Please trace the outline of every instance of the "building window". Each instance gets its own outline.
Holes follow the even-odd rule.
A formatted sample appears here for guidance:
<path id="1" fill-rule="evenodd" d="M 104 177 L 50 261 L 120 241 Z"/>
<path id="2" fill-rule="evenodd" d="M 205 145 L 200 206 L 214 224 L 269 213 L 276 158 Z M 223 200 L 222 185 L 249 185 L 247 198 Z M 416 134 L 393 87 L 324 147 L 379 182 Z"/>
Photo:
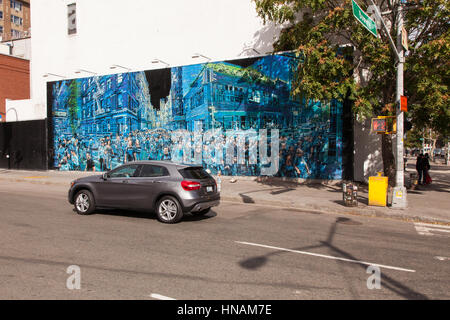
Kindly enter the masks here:
<path id="1" fill-rule="evenodd" d="M 0 11 L 0 19 L 3 19 L 3 13 L 4 12 Z M 0 1 L 0 3 L 1 3 L 1 2 Z"/>
<path id="2" fill-rule="evenodd" d="M 13 29 L 11 29 L 11 34 L 12 38 L 20 38 L 21 36 L 21 32 L 17 30 Z"/>
<path id="3" fill-rule="evenodd" d="M 0 26 L 0 34 L 4 33 L 3 32 L 3 26 Z"/>
<path id="4" fill-rule="evenodd" d="M 11 22 L 15 24 L 16 25 L 22 25 L 23 23 L 22 17 L 21 19 L 20 17 L 13 15 L 11 15 Z"/>
<path id="5" fill-rule="evenodd" d="M 22 9 L 22 3 L 18 1 L 12 0 L 10 2 L 10 7 L 16 10 L 17 11 L 21 11 Z"/>
<path id="6" fill-rule="evenodd" d="M 76 22 L 76 4 L 74 3 L 67 5 L 68 9 L 68 34 L 70 35 L 75 34 L 77 33 Z"/>

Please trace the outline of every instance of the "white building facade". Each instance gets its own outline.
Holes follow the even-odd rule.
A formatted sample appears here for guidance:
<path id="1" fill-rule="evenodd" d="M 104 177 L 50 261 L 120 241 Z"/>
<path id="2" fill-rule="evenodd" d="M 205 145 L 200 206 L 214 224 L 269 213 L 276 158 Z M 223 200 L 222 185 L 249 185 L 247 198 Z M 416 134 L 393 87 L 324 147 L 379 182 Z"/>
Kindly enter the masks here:
<path id="1" fill-rule="evenodd" d="M 31 98 L 36 119 L 46 118 L 46 82 L 90 76 L 90 73 L 83 71 L 76 73 L 80 69 L 103 75 L 128 71 L 122 67 L 136 71 L 166 67 L 166 63 L 172 66 L 198 63 L 207 61 L 205 57 L 217 61 L 265 53 L 272 50 L 272 41 L 265 41 L 264 37 L 272 40 L 277 31 L 273 29 L 261 34 L 261 30 L 266 29 L 256 14 L 255 5 L 251 0 L 168 0 L 164 1 L 150 0 L 136 0 L 132 1 L 114 0 L 40 0 L 31 2 L 32 48 L 31 71 Z M 76 13 L 69 17 L 69 11 L 74 9 Z M 111 66 L 120 66 L 112 70 Z"/>

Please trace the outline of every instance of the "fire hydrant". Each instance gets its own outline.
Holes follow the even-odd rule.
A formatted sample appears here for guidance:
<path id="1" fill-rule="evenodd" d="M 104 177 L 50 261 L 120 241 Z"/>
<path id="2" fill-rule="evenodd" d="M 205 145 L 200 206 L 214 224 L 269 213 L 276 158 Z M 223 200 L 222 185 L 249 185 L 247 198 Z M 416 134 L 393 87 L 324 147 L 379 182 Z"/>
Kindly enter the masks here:
<path id="1" fill-rule="evenodd" d="M 357 206 L 357 187 L 355 184 L 351 183 L 345 183 L 344 181 L 343 186 L 343 201 L 346 206 Z"/>

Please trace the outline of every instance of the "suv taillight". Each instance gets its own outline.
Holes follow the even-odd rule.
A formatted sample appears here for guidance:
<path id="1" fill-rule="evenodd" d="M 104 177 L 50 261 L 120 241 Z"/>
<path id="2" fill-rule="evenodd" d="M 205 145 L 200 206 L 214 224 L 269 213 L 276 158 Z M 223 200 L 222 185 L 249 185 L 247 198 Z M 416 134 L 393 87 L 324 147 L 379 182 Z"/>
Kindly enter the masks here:
<path id="1" fill-rule="evenodd" d="M 197 190 L 201 188 L 201 184 L 198 182 L 183 180 L 181 183 L 182 188 L 185 190 L 190 191 Z"/>

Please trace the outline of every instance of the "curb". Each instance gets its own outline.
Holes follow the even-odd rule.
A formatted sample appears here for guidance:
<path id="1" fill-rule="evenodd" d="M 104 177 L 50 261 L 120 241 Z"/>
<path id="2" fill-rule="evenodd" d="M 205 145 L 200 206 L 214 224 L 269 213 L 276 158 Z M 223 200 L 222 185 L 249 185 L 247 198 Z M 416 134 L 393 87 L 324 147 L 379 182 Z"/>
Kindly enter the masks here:
<path id="1" fill-rule="evenodd" d="M 48 185 L 62 185 L 66 186 L 69 185 L 65 182 L 62 182 L 46 181 L 35 179 L 37 180 L 22 178 L 6 178 L 0 177 L 0 181 L 19 182 L 24 182 L 33 184 Z"/>
<path id="2" fill-rule="evenodd" d="M 407 222 L 418 222 L 443 225 L 450 225 L 450 221 L 437 218 L 424 217 L 420 216 L 411 216 L 403 214 L 398 211 L 391 209 L 393 211 L 388 213 L 372 208 L 368 208 L 367 206 L 361 207 L 343 207 L 342 209 L 330 208 L 322 209 L 311 207 L 298 207 L 283 201 L 265 200 L 252 199 L 251 201 L 246 201 L 241 197 L 225 195 L 221 195 L 221 200 L 229 202 L 251 205 L 270 206 L 304 213 L 321 214 L 340 214 L 360 216 L 374 218 L 381 218 L 390 219 Z M 68 183 L 66 181 L 62 182 L 48 181 L 37 179 L 36 180 L 23 178 L 10 178 L 0 177 L 0 181 L 21 182 L 43 185 L 59 185 L 68 187 Z"/>
<path id="3" fill-rule="evenodd" d="M 229 202 L 251 205 L 272 206 L 277 208 L 281 208 L 304 213 L 323 214 L 340 214 L 360 216 L 374 218 L 381 218 L 390 219 L 407 222 L 417 222 L 433 224 L 446 225 L 450 226 L 450 221 L 435 218 L 416 216 L 411 216 L 402 214 L 393 210 L 392 213 L 386 213 L 375 209 L 364 207 L 357 209 L 355 207 L 346 209 L 338 210 L 333 208 L 319 209 L 304 207 L 298 207 L 289 205 L 285 202 L 264 200 L 253 200 L 253 202 L 245 202 L 241 197 L 225 196 L 221 196 L 221 200 Z"/>

